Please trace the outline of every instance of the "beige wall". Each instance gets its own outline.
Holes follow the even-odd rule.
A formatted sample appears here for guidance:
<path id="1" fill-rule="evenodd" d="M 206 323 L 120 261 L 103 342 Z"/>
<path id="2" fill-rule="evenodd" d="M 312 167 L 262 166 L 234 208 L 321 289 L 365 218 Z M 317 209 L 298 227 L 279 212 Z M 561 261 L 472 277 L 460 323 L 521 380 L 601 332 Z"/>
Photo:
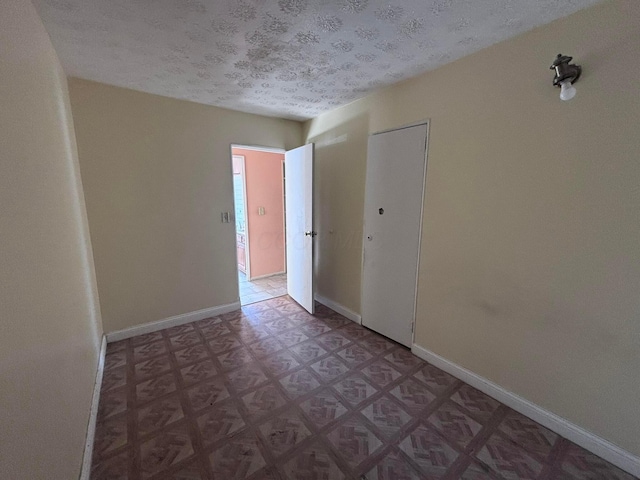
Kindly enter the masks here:
<path id="1" fill-rule="evenodd" d="M 221 211 L 233 212 L 233 201 L 230 145 L 234 143 L 286 148 L 299 146 L 301 138 L 301 123 L 242 113 L 133 91 L 77 79 L 69 79 L 70 93 L 75 125 L 105 331 L 110 332 L 180 314 L 231 303 L 238 300 L 236 272 L 235 232 L 233 223 L 223 224 L 220 219 Z"/>
<path id="2" fill-rule="evenodd" d="M 362 253 L 362 235 L 367 139 L 369 125 L 367 116 L 346 106 L 305 124 L 307 142 L 314 142 L 314 229 L 318 234 L 314 249 L 315 292 L 355 312 L 360 312 Z"/>
<path id="3" fill-rule="evenodd" d="M 636 455 L 640 454 L 640 246 L 640 81 L 640 1 L 618 0 L 601 4 L 329 113 L 305 124 L 305 139 L 317 142 L 318 226 L 345 235 L 361 226 L 367 134 L 430 118 L 431 122 L 419 283 L 416 343 L 598 434 Z M 352 308 L 359 308 L 359 262 L 339 263 L 343 258 L 359 259 L 361 247 L 320 246 L 319 292 Z M 560 102 L 548 67 L 558 52 L 572 55 L 585 67 L 575 100 Z M 331 203 L 333 177 L 353 189 Z M 351 282 L 339 280 L 342 273 L 355 277 Z M 340 283 L 339 290 L 331 285 L 331 278 Z"/>
<path id="4" fill-rule="evenodd" d="M 46 32 L 31 3 L 26 0 L 3 0 L 0 4 L 0 205 L 0 479 L 73 479 L 79 476 L 102 333 L 88 231 L 66 80 Z"/>

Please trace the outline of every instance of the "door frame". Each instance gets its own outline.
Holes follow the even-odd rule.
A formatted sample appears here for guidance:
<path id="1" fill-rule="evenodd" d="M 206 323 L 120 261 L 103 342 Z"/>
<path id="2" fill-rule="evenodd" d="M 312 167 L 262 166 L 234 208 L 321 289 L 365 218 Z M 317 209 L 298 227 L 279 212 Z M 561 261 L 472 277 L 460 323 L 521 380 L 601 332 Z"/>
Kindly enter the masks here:
<path id="1" fill-rule="evenodd" d="M 371 133 L 368 135 L 367 139 L 371 136 L 405 129 L 422 125 L 426 125 L 426 132 L 425 165 L 423 177 L 423 185 L 421 198 L 420 217 L 420 225 L 418 243 L 418 255 L 414 296 L 412 334 L 411 344 L 415 346 L 417 304 L 418 300 L 418 285 L 420 274 L 420 266 L 422 254 L 422 244 L 424 217 L 426 190 L 427 186 L 428 154 L 430 142 L 430 134 L 431 118 L 425 118 L 425 119 L 408 124 Z M 364 297 L 364 265 L 366 232 L 364 222 L 365 218 L 363 213 L 362 225 L 363 229 L 362 242 L 361 267 L 361 285 L 360 296 L 361 304 L 360 309 L 362 313 L 362 300 Z M 364 326 L 362 316 L 360 318 L 360 324 Z M 366 196 L 366 181 L 365 183 L 365 198 Z M 365 165 L 365 174 L 367 168 Z M 368 149 L 367 151 L 367 159 L 368 157 Z"/>
<path id="2" fill-rule="evenodd" d="M 243 189 L 243 193 L 245 224 L 245 230 L 243 234 L 245 237 L 245 275 L 248 281 L 251 279 L 251 268 L 249 238 L 249 226 L 247 212 L 247 198 L 246 175 L 246 160 L 244 155 L 234 154 L 232 152 L 232 175 L 236 175 L 233 172 L 233 162 L 235 158 L 240 159 L 241 167 L 240 175 L 242 180 Z M 234 187 L 234 226 L 236 225 L 235 218 L 235 184 Z M 236 250 L 237 248 L 237 238 L 238 234 L 237 227 L 235 227 L 236 231 Z"/>
<path id="3" fill-rule="evenodd" d="M 243 155 L 237 155 L 232 152 L 236 148 L 240 149 L 285 154 L 286 150 L 282 148 L 254 145 L 248 145 L 237 143 L 231 143 L 229 149 L 231 172 L 231 182 L 233 211 L 234 227 L 235 234 L 233 241 L 234 251 L 237 251 L 237 230 L 235 224 L 235 203 L 233 181 L 233 156 L 239 156 L 243 157 L 243 180 L 245 208 L 245 232 L 246 238 L 245 242 L 246 254 L 246 276 L 248 281 L 252 279 L 250 275 L 250 259 L 249 232 L 247 204 L 247 194 L 245 170 L 245 159 Z M 282 273 L 286 273 L 286 219 L 284 197 L 283 198 L 283 215 L 285 219 L 284 223 L 285 227 L 284 235 L 285 249 L 285 271 Z M 237 261 L 234 263 L 236 271 L 236 279 L 239 273 Z M 284 164 L 284 159 L 282 163 Z"/>

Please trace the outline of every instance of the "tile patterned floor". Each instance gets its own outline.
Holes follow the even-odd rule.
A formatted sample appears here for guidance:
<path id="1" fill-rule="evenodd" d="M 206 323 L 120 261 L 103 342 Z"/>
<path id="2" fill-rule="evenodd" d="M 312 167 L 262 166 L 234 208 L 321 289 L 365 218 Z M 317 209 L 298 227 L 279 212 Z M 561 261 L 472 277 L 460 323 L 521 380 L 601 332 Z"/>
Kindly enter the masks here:
<path id="1" fill-rule="evenodd" d="M 630 480 L 631 476 L 431 365 L 420 360 L 404 348 L 349 321 L 321 305 L 312 317 L 285 296 L 246 306 L 242 310 L 108 345 L 92 468 L 92 479 L 131 479 L 374 480 L 444 479 L 481 480 L 537 479 L 542 480 Z"/>
<path id="2" fill-rule="evenodd" d="M 238 272 L 239 289 L 241 305 L 245 305 L 285 295 L 287 294 L 287 278 L 286 274 L 280 274 L 248 281 L 244 273 Z"/>

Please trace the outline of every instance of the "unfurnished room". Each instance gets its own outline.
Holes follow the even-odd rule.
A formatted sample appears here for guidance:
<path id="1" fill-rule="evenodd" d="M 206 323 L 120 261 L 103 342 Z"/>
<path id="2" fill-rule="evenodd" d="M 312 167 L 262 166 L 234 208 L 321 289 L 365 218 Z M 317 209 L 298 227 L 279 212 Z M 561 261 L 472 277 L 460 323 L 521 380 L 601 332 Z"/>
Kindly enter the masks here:
<path id="1" fill-rule="evenodd" d="M 1 0 L 0 5 L 0 480 L 640 480 L 640 4 L 639 0 Z"/>

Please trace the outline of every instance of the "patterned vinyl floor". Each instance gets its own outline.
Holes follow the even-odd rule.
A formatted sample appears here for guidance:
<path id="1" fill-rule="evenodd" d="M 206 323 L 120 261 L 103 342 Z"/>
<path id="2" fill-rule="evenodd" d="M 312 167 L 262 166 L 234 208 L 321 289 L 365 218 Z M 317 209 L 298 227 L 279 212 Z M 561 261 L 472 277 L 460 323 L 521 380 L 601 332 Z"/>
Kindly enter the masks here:
<path id="1" fill-rule="evenodd" d="M 109 344 L 102 387 L 92 471 L 92 479 L 283 479 L 296 480 L 513 479 L 576 480 L 581 479 L 628 480 L 631 476 L 411 354 L 408 350 L 352 322 L 321 305 L 312 317 L 286 296 L 249 305 L 236 312 Z"/>

